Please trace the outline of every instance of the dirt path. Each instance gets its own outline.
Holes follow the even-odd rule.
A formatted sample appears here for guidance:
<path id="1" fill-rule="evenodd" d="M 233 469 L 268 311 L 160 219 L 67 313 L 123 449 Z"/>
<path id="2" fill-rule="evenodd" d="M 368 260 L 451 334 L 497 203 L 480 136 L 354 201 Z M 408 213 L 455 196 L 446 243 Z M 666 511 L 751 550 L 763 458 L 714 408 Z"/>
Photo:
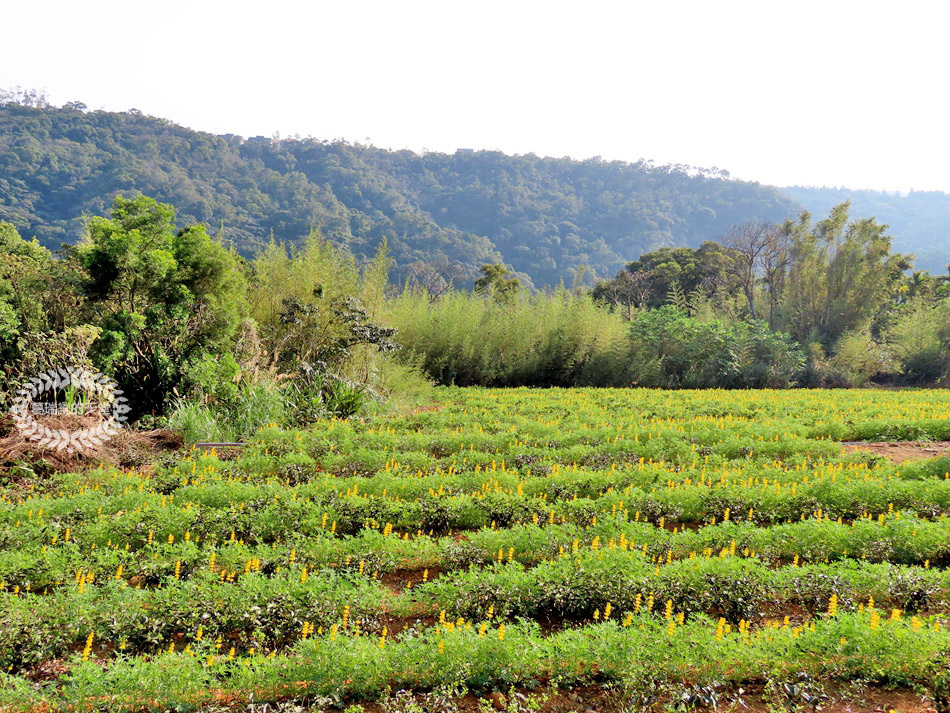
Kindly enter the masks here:
<path id="1" fill-rule="evenodd" d="M 869 452 L 881 455 L 893 462 L 900 463 L 904 461 L 950 455 L 950 441 L 941 441 L 937 442 L 876 442 L 860 443 L 848 442 L 841 444 L 848 450 Z"/>

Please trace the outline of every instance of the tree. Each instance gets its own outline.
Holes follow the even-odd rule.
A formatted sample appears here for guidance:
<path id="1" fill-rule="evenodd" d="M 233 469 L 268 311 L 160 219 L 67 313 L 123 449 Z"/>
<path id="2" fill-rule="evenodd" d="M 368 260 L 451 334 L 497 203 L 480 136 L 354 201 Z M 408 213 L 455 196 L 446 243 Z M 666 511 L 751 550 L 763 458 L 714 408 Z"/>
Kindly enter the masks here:
<path id="1" fill-rule="evenodd" d="M 736 287 L 726 268 L 731 260 L 729 252 L 718 243 L 707 241 L 698 248 L 665 248 L 641 255 L 638 260 L 628 263 L 624 271 L 612 280 L 600 283 L 594 290 L 594 297 L 613 303 L 626 304 L 630 297 L 634 298 L 638 307 L 656 308 L 666 304 L 671 293 L 680 293 L 685 296 L 719 297 L 726 298 L 736 291 Z"/>
<path id="2" fill-rule="evenodd" d="M 595 287 L 592 293 L 592 298 L 606 303 L 619 311 L 627 321 L 632 320 L 634 311 L 643 309 L 652 291 L 651 281 L 653 276 L 652 272 L 621 270 L 613 280 L 601 282 Z"/>
<path id="3" fill-rule="evenodd" d="M 451 262 L 447 257 L 437 257 L 426 261 L 416 261 L 410 264 L 408 269 L 410 282 L 416 287 L 424 291 L 429 297 L 430 301 L 434 302 L 447 291 L 451 289 L 455 281 L 463 277 L 465 273 L 465 269 L 461 264 Z"/>
<path id="4" fill-rule="evenodd" d="M 810 214 L 803 212 L 797 222 L 787 222 L 782 231 L 789 241 L 787 263 L 778 326 L 787 330 L 801 343 L 819 341 L 825 346 L 833 345 L 846 331 L 857 329 L 880 314 L 901 280 L 902 273 L 911 266 L 909 257 L 891 252 L 891 237 L 886 234 L 887 226 L 878 223 L 872 218 L 849 222 L 849 204 L 845 202 L 833 208 L 828 217 L 812 226 Z"/>
<path id="5" fill-rule="evenodd" d="M 769 295 L 769 326 L 774 326 L 773 315 L 776 305 L 777 293 L 781 288 L 781 278 L 788 260 L 788 233 L 771 222 L 752 221 L 733 228 L 724 238 L 722 244 L 729 250 L 729 259 L 726 263 L 726 270 L 743 292 L 751 319 L 757 319 L 756 300 L 756 287 L 761 278 L 767 286 Z"/>
<path id="6" fill-rule="evenodd" d="M 478 294 L 489 294 L 499 301 L 506 301 L 510 299 L 519 291 L 521 283 L 517 277 L 509 277 L 510 271 L 503 264 L 483 264 L 480 270 L 482 277 L 476 278 L 473 291 Z"/>
<path id="7" fill-rule="evenodd" d="M 224 351 L 246 312 L 246 282 L 235 255 L 211 240 L 202 224 L 178 230 L 174 224 L 174 208 L 143 196 L 131 200 L 118 195 L 113 202 L 112 218 L 96 217 L 89 222 L 87 240 L 75 249 L 74 256 L 86 273 L 82 285 L 90 317 L 104 331 L 93 347 L 92 357 L 99 368 L 114 374 L 127 393 L 135 414 L 161 412 L 188 365 L 206 353 Z"/>

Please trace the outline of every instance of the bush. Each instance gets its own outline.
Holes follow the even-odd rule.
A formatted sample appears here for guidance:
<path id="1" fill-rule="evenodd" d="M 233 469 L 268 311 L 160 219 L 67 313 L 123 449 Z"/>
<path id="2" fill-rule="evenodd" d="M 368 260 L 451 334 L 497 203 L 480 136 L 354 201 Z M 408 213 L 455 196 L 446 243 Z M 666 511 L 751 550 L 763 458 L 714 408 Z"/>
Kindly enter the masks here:
<path id="1" fill-rule="evenodd" d="M 844 333 L 835 344 L 834 353 L 828 364 L 836 370 L 853 386 L 865 386 L 875 375 L 894 373 L 899 367 L 892 351 L 886 344 L 872 338 L 869 327 L 865 326 Z"/>
<path id="2" fill-rule="evenodd" d="M 629 367 L 636 383 L 645 386 L 665 388 L 781 388 L 793 385 L 804 364 L 804 357 L 796 345 L 785 335 L 769 331 L 767 323 L 756 321 L 727 324 L 721 321 L 701 322 L 670 305 L 639 314 L 631 327 L 630 338 Z"/>

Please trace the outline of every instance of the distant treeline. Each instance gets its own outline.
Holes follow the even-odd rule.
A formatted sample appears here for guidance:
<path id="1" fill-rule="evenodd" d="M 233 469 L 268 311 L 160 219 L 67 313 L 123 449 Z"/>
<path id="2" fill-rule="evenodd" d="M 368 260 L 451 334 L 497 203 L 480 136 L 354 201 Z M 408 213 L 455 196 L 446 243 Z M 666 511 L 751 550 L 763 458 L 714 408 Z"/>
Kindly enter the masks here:
<path id="1" fill-rule="evenodd" d="M 753 220 L 780 221 L 799 212 L 799 205 L 772 188 L 730 179 L 723 172 L 595 159 L 583 161 L 508 155 L 493 151 L 417 154 L 343 142 L 312 139 L 250 140 L 198 132 L 137 112 L 90 111 L 75 101 L 56 109 L 35 93 L 0 95 L 0 219 L 13 223 L 23 236 L 36 236 L 43 245 L 56 250 L 62 242 L 75 243 L 83 233 L 83 215 L 102 215 L 117 195 L 147 195 L 176 206 L 182 224 L 201 223 L 249 258 L 270 241 L 297 243 L 317 227 L 328 240 L 367 260 L 385 240 L 394 263 L 391 275 L 396 283 L 421 272 L 439 271 L 470 287 L 482 263 L 509 264 L 524 285 L 539 287 L 595 281 L 612 275 L 634 256 L 666 246 L 697 246 L 724 233 L 733 224 Z"/>

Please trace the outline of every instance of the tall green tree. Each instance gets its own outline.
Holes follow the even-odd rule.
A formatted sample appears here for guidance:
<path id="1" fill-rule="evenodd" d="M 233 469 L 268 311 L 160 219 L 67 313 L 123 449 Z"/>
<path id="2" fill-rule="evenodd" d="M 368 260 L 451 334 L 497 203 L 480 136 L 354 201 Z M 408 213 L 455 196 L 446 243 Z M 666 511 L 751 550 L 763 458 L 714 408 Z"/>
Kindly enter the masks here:
<path id="1" fill-rule="evenodd" d="M 138 413 L 161 412 L 189 365 L 206 353 L 224 351 L 246 312 L 246 281 L 236 256 L 210 238 L 202 224 L 176 229 L 173 208 L 146 197 L 130 199 L 119 196 L 114 200 L 111 218 L 97 217 L 89 221 L 87 238 L 72 255 L 86 273 L 81 284 L 91 318 L 103 331 L 93 347 L 92 356 L 98 367 L 116 375 L 127 392 L 130 403 Z"/>
<path id="2" fill-rule="evenodd" d="M 809 214 L 803 212 L 796 223 L 787 222 L 784 233 L 789 237 L 788 269 L 783 298 L 781 328 L 786 329 L 800 342 L 820 342 L 826 346 L 832 344 L 847 331 L 861 326 L 876 316 L 887 303 L 901 279 L 903 272 L 911 266 L 909 257 L 891 252 L 891 238 L 886 232 L 888 227 L 878 223 L 872 218 L 849 222 L 849 206 L 847 202 L 835 207 L 827 218 L 813 225 Z"/>
<path id="3" fill-rule="evenodd" d="M 673 248 L 665 247 L 653 252 L 644 253 L 636 260 L 629 263 L 614 279 L 600 283 L 594 290 L 594 297 L 613 305 L 628 315 L 632 308 L 656 308 L 668 303 L 672 294 L 708 297 L 715 295 L 734 295 L 739 289 L 736 278 L 729 268 L 736 260 L 735 252 L 717 242 L 706 241 L 697 249 L 687 247 Z"/>

